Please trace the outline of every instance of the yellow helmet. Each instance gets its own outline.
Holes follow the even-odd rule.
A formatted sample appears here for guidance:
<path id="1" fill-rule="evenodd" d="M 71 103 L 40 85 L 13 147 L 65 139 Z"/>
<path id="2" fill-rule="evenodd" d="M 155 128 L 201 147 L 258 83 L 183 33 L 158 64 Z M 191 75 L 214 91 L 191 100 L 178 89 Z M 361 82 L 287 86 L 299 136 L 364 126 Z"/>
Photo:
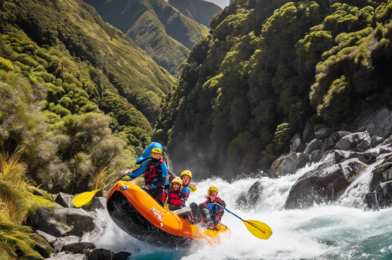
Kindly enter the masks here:
<path id="1" fill-rule="evenodd" d="M 183 183 L 183 182 L 181 178 L 177 177 L 176 178 L 172 180 L 172 184 L 175 183 L 179 183 L 181 186 Z"/>
<path id="2" fill-rule="evenodd" d="M 186 175 L 190 177 L 192 180 L 192 174 L 189 170 L 185 170 L 181 173 L 180 177 L 181 175 L 181 180 L 183 176 Z"/>
<path id="3" fill-rule="evenodd" d="M 214 186 L 210 186 L 212 187 L 209 187 L 208 191 L 208 195 L 209 197 L 212 191 L 216 191 L 218 195 L 219 191 L 218 188 Z"/>
<path id="4" fill-rule="evenodd" d="M 162 154 L 162 149 L 158 148 L 153 148 L 151 151 L 151 155 L 153 153 Z"/>

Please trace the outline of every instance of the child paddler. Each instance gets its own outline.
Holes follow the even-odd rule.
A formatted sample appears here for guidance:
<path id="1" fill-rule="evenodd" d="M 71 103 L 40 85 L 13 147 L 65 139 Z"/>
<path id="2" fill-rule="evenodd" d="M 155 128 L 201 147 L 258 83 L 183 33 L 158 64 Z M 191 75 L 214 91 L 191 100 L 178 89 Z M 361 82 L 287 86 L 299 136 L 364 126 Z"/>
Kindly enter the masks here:
<path id="1" fill-rule="evenodd" d="M 190 184 L 192 177 L 192 173 L 188 170 L 184 170 L 181 174 L 180 176 L 182 180 L 183 183 L 181 184 L 183 185 L 182 194 L 184 198 L 184 207 L 186 202 L 190 194 L 190 188 L 187 186 Z"/>
<path id="2" fill-rule="evenodd" d="M 167 177 L 168 171 L 165 163 L 162 159 L 163 149 L 156 147 L 151 149 L 151 158 L 146 160 L 137 168 L 132 170 L 128 176 L 133 179 L 138 177 L 144 174 L 144 178 L 145 182 L 143 189 L 162 205 L 163 205 L 166 199 L 166 195 L 165 186 L 169 184 L 169 181 Z"/>

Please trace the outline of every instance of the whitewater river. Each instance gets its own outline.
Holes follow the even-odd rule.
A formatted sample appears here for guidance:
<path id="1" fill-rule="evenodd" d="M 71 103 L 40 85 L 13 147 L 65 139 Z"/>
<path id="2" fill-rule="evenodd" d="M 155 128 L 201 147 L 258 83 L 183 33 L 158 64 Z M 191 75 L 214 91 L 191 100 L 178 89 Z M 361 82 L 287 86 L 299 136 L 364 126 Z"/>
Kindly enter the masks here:
<path id="1" fill-rule="evenodd" d="M 269 240 L 259 240 L 249 233 L 244 224 L 238 219 L 226 212 L 222 222 L 231 228 L 231 239 L 224 241 L 218 246 L 212 247 L 207 244 L 198 244 L 188 250 L 181 250 L 158 248 L 141 242 L 129 236 L 113 223 L 106 212 L 102 211 L 98 213 L 101 219 L 107 223 L 103 236 L 94 238 L 93 241 L 97 247 L 107 248 L 113 251 L 128 251 L 132 253 L 132 259 L 277 259 L 392 259 L 392 209 L 386 209 L 375 212 L 363 210 L 358 195 L 369 186 L 360 183 L 368 183 L 368 177 L 373 167 L 371 166 L 351 185 L 340 201 L 332 205 L 317 205 L 307 210 L 284 210 L 284 204 L 291 187 L 299 177 L 317 165 L 313 165 L 302 169 L 292 175 L 277 179 L 261 178 L 251 178 L 238 180 L 231 183 L 215 178 L 209 179 L 196 183 L 198 190 L 190 195 L 189 202 L 202 202 L 209 186 L 214 185 L 218 187 L 220 191 L 219 196 L 226 201 L 227 208 L 243 218 L 251 220 L 258 220 L 267 224 L 271 227 L 274 233 Z M 235 203 L 242 191 L 247 191 L 257 180 L 261 181 L 262 189 L 261 199 L 254 209 L 248 210 L 243 210 Z"/>

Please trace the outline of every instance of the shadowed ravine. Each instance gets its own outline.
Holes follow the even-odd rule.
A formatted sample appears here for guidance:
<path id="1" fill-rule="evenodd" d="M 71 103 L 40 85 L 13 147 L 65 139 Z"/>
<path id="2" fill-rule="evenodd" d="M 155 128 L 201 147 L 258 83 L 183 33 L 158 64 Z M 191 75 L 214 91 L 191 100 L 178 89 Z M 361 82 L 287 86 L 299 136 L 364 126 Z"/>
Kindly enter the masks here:
<path id="1" fill-rule="evenodd" d="M 317 167 L 322 162 L 300 169 L 294 174 L 275 179 L 271 179 L 266 177 L 242 179 L 230 183 L 220 179 L 212 178 L 196 183 L 198 190 L 190 196 L 189 202 L 203 202 L 205 192 L 210 185 L 219 185 L 220 195 L 227 203 L 227 207 L 245 219 L 258 220 L 267 223 L 274 232 L 271 238 L 266 241 L 257 239 L 250 234 L 242 223 L 232 215 L 226 213 L 223 218 L 223 222 L 231 228 L 232 238 L 215 247 L 201 244 L 194 246 L 187 251 L 158 248 L 149 246 L 130 237 L 113 223 L 106 212 L 100 210 L 99 215 L 101 219 L 107 222 L 107 228 L 103 234 L 92 241 L 99 247 L 104 247 L 116 251 L 124 250 L 132 252 L 132 259 L 150 259 L 158 257 L 162 259 L 392 259 L 392 228 L 390 224 L 392 220 L 392 209 L 387 209 L 376 211 L 365 211 L 358 202 L 358 194 L 366 193 L 367 185 L 356 185 L 370 180 L 366 176 L 370 175 L 373 168 L 372 164 L 352 183 L 338 201 L 329 205 L 316 205 L 308 209 L 294 210 L 285 210 L 284 206 L 290 190 L 298 178 L 307 172 Z M 246 210 L 239 207 L 236 202 L 242 192 L 247 190 L 259 179 L 261 183 L 261 198 L 254 208 Z"/>

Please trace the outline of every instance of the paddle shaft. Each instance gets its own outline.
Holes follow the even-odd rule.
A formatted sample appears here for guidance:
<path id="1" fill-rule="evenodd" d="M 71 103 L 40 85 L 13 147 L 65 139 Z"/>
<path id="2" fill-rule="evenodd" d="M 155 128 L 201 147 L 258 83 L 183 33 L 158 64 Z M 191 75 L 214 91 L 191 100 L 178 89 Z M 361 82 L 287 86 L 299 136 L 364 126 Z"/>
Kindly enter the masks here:
<path id="1" fill-rule="evenodd" d="M 236 217 L 245 222 L 248 222 L 244 220 L 240 217 L 226 208 L 218 204 L 214 203 L 211 204 L 216 205 L 220 207 Z"/>

